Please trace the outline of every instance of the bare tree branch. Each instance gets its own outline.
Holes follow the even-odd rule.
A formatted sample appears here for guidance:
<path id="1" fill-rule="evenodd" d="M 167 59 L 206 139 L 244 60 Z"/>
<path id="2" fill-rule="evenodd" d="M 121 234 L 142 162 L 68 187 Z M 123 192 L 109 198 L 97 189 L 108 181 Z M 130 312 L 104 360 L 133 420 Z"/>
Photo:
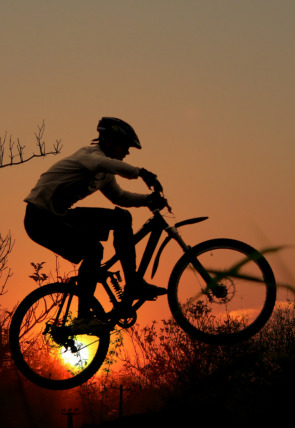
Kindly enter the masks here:
<path id="1" fill-rule="evenodd" d="M 59 154 L 62 148 L 61 140 L 57 140 L 52 149 L 48 151 L 46 149 L 46 144 L 43 139 L 45 130 L 45 122 L 43 121 L 34 134 L 37 141 L 38 150 L 29 157 L 25 157 L 25 145 L 22 145 L 18 138 L 16 145 L 11 136 L 8 139 L 6 131 L 4 137 L 0 137 L 0 168 L 3 168 L 7 166 L 15 166 L 27 162 L 36 157 L 44 157 L 50 154 Z M 11 252 L 14 244 L 10 231 L 6 236 L 0 235 L 0 295 L 6 294 L 6 285 L 8 280 L 12 275 L 12 271 L 7 266 L 8 256 Z M 6 148 L 7 150 L 7 159 L 10 161 L 5 161 Z"/>
<path id="2" fill-rule="evenodd" d="M 36 138 L 37 142 L 38 151 L 25 159 L 24 154 L 26 145 L 21 145 L 19 138 L 17 140 L 17 144 L 15 149 L 15 143 L 10 135 L 9 142 L 7 140 L 7 131 L 4 136 L 5 137 L 0 137 L 0 168 L 3 168 L 7 166 L 12 166 L 22 164 L 31 160 L 36 157 L 44 157 L 50 154 L 56 155 L 60 153 L 62 148 L 61 140 L 56 140 L 56 144 L 53 144 L 53 148 L 49 151 L 46 150 L 46 143 L 43 139 L 44 134 L 45 130 L 45 122 L 43 121 L 41 125 L 42 126 L 38 126 L 37 132 L 34 133 Z M 9 162 L 5 163 L 5 146 L 8 142 L 8 154 Z M 18 158 L 18 160 L 15 159 Z"/>
<path id="3" fill-rule="evenodd" d="M 14 243 L 12 240 L 12 235 L 11 237 L 10 231 L 4 238 L 0 233 L 0 278 L 1 280 L 5 270 L 6 276 L 5 274 L 4 279 L 0 285 L 0 295 L 6 294 L 5 287 L 8 280 L 12 275 L 11 271 L 7 266 L 8 255 L 11 253 Z"/>

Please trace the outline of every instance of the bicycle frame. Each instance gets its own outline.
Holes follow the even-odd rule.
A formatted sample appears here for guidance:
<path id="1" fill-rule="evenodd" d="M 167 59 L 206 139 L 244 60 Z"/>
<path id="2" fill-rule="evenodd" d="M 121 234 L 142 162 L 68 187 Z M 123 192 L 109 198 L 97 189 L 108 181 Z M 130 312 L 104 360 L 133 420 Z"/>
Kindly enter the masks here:
<path id="1" fill-rule="evenodd" d="M 188 219 L 178 223 L 173 226 L 169 225 L 158 210 L 154 210 L 152 216 L 134 235 L 135 246 L 150 233 L 150 235 L 145 248 L 138 267 L 137 272 L 142 278 L 147 270 L 163 231 L 166 231 L 167 235 L 160 247 L 156 255 L 152 271 L 152 278 L 158 267 L 160 257 L 164 249 L 170 240 L 173 239 L 179 244 L 185 254 L 189 257 L 189 261 L 200 274 L 208 285 L 214 286 L 215 282 L 213 278 L 196 258 L 191 256 L 191 247 L 184 242 L 177 229 L 185 225 L 194 224 L 205 220 L 209 217 L 200 217 Z M 101 273 L 98 282 L 101 283 L 110 299 L 113 307 L 108 314 L 116 323 L 117 319 L 117 309 L 121 309 L 117 306 L 121 303 L 117 299 L 113 291 L 107 282 L 107 278 L 110 278 L 115 290 L 121 294 L 122 290 L 118 283 L 119 272 L 110 272 L 109 270 L 119 259 L 118 255 L 114 254 L 111 258 L 101 265 Z M 146 299 L 140 299 L 129 308 L 133 310 L 133 316 L 135 316 L 136 311 L 145 303 Z M 67 308 L 63 322 L 65 324 L 71 301 L 71 297 L 67 304 Z M 66 295 L 60 305 L 59 313 L 65 303 Z M 76 280 L 77 277 L 73 277 L 72 280 Z M 59 316 L 55 318 L 58 320 Z"/>
<path id="2" fill-rule="evenodd" d="M 185 225 L 192 224 L 206 220 L 209 217 L 199 217 L 190 219 L 177 223 L 173 226 L 170 226 L 163 217 L 158 210 L 155 210 L 152 217 L 134 234 L 134 241 L 136 245 L 150 233 L 150 235 L 139 265 L 137 272 L 143 277 L 147 269 L 163 231 L 165 230 L 168 235 L 161 245 L 155 258 L 152 274 L 153 277 L 157 269 L 161 253 L 170 240 L 173 239 L 180 245 L 184 252 L 189 252 L 190 248 L 183 240 L 176 229 Z M 119 260 L 118 256 L 116 254 L 102 265 L 103 268 L 107 270 Z"/>
<path id="3" fill-rule="evenodd" d="M 194 224 L 208 219 L 208 217 L 200 217 L 188 219 L 178 223 L 173 226 L 169 225 L 158 210 L 155 210 L 152 217 L 141 227 L 138 232 L 134 234 L 134 241 L 136 245 L 150 233 L 148 241 L 145 248 L 137 271 L 140 276 L 143 277 L 148 267 L 162 233 L 165 230 L 168 236 L 165 238 L 156 255 L 152 271 L 152 278 L 157 270 L 160 257 L 164 249 L 170 240 L 173 239 L 177 242 L 184 252 L 190 257 L 190 246 L 186 244 L 178 232 L 178 228 L 185 225 Z M 212 281 L 212 277 L 195 257 L 191 257 L 191 262 L 203 278 L 208 284 Z M 116 254 L 103 264 L 102 268 L 107 271 L 112 266 L 119 260 L 118 256 Z"/>

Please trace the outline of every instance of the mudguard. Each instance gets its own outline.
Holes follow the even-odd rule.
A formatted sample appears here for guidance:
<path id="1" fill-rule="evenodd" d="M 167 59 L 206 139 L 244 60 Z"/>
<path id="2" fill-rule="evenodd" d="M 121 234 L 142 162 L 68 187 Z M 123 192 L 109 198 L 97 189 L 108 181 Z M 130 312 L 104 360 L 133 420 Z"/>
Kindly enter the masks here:
<path id="1" fill-rule="evenodd" d="M 171 239 L 171 236 L 167 236 L 162 243 L 156 255 L 153 266 L 152 271 L 151 277 L 153 278 L 157 270 L 159 263 L 160 257 L 164 249 Z M 194 224 L 205 220 L 209 218 L 207 217 L 196 217 L 198 218 L 193 218 L 182 221 L 175 224 L 174 227 L 177 228 L 181 227 L 185 225 Z"/>

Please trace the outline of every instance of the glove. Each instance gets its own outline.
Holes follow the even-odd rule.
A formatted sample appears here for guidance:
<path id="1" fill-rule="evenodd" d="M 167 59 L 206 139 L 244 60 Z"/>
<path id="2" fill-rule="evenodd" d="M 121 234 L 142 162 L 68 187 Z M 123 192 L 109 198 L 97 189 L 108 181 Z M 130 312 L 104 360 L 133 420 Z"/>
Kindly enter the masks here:
<path id="1" fill-rule="evenodd" d="M 151 187 L 153 187 L 155 191 L 162 192 L 163 190 L 163 189 L 160 183 L 157 179 L 157 175 L 143 168 L 141 168 L 139 174 L 139 175 L 143 180 L 147 186 L 151 189 Z"/>
<path id="2" fill-rule="evenodd" d="M 168 206 L 168 203 L 166 199 L 159 194 L 157 193 L 151 193 L 147 198 L 147 205 L 151 211 L 153 211 L 157 209 L 161 210 L 167 206 Z"/>

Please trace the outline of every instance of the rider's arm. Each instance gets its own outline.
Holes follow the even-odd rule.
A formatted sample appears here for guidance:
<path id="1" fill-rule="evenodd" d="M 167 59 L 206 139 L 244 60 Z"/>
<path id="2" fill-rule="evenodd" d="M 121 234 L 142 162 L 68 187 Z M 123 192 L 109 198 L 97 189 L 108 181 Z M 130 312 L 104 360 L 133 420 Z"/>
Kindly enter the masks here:
<path id="1" fill-rule="evenodd" d="M 108 157 L 98 148 L 85 148 L 85 153 L 80 153 L 79 160 L 80 164 L 93 172 L 97 171 L 96 178 L 96 188 L 100 190 L 111 202 L 117 205 L 125 207 L 131 207 L 150 206 L 153 198 L 152 195 L 135 193 L 123 190 L 118 184 L 115 178 L 115 174 L 124 178 L 133 179 L 140 177 L 150 186 L 155 184 L 156 180 L 156 175 L 142 168 L 135 167 L 125 162 Z M 157 200 L 157 206 L 159 203 Z"/>
<path id="2" fill-rule="evenodd" d="M 125 207 L 135 207 L 148 206 L 149 200 L 149 194 L 142 194 L 130 192 L 123 189 L 119 186 L 113 175 L 106 185 L 100 189 L 103 194 L 113 203 L 120 206 Z"/>
<path id="3" fill-rule="evenodd" d="M 124 207 L 138 207 L 145 206 L 149 207 L 152 211 L 156 209 L 162 209 L 167 206 L 167 200 L 158 193 L 144 194 L 133 193 L 128 191 L 123 190 L 118 184 L 113 175 L 113 179 L 109 181 L 109 183 L 102 188 L 101 187 L 101 192 L 112 202 L 117 205 Z"/>
<path id="4" fill-rule="evenodd" d="M 121 177 L 129 179 L 137 179 L 140 172 L 140 168 L 129 164 L 120 160 L 115 159 L 108 157 L 98 148 L 88 147 L 84 147 L 78 152 L 78 156 L 76 158 L 79 164 L 83 167 L 94 173 L 97 172 L 103 172 L 121 176 Z"/>

